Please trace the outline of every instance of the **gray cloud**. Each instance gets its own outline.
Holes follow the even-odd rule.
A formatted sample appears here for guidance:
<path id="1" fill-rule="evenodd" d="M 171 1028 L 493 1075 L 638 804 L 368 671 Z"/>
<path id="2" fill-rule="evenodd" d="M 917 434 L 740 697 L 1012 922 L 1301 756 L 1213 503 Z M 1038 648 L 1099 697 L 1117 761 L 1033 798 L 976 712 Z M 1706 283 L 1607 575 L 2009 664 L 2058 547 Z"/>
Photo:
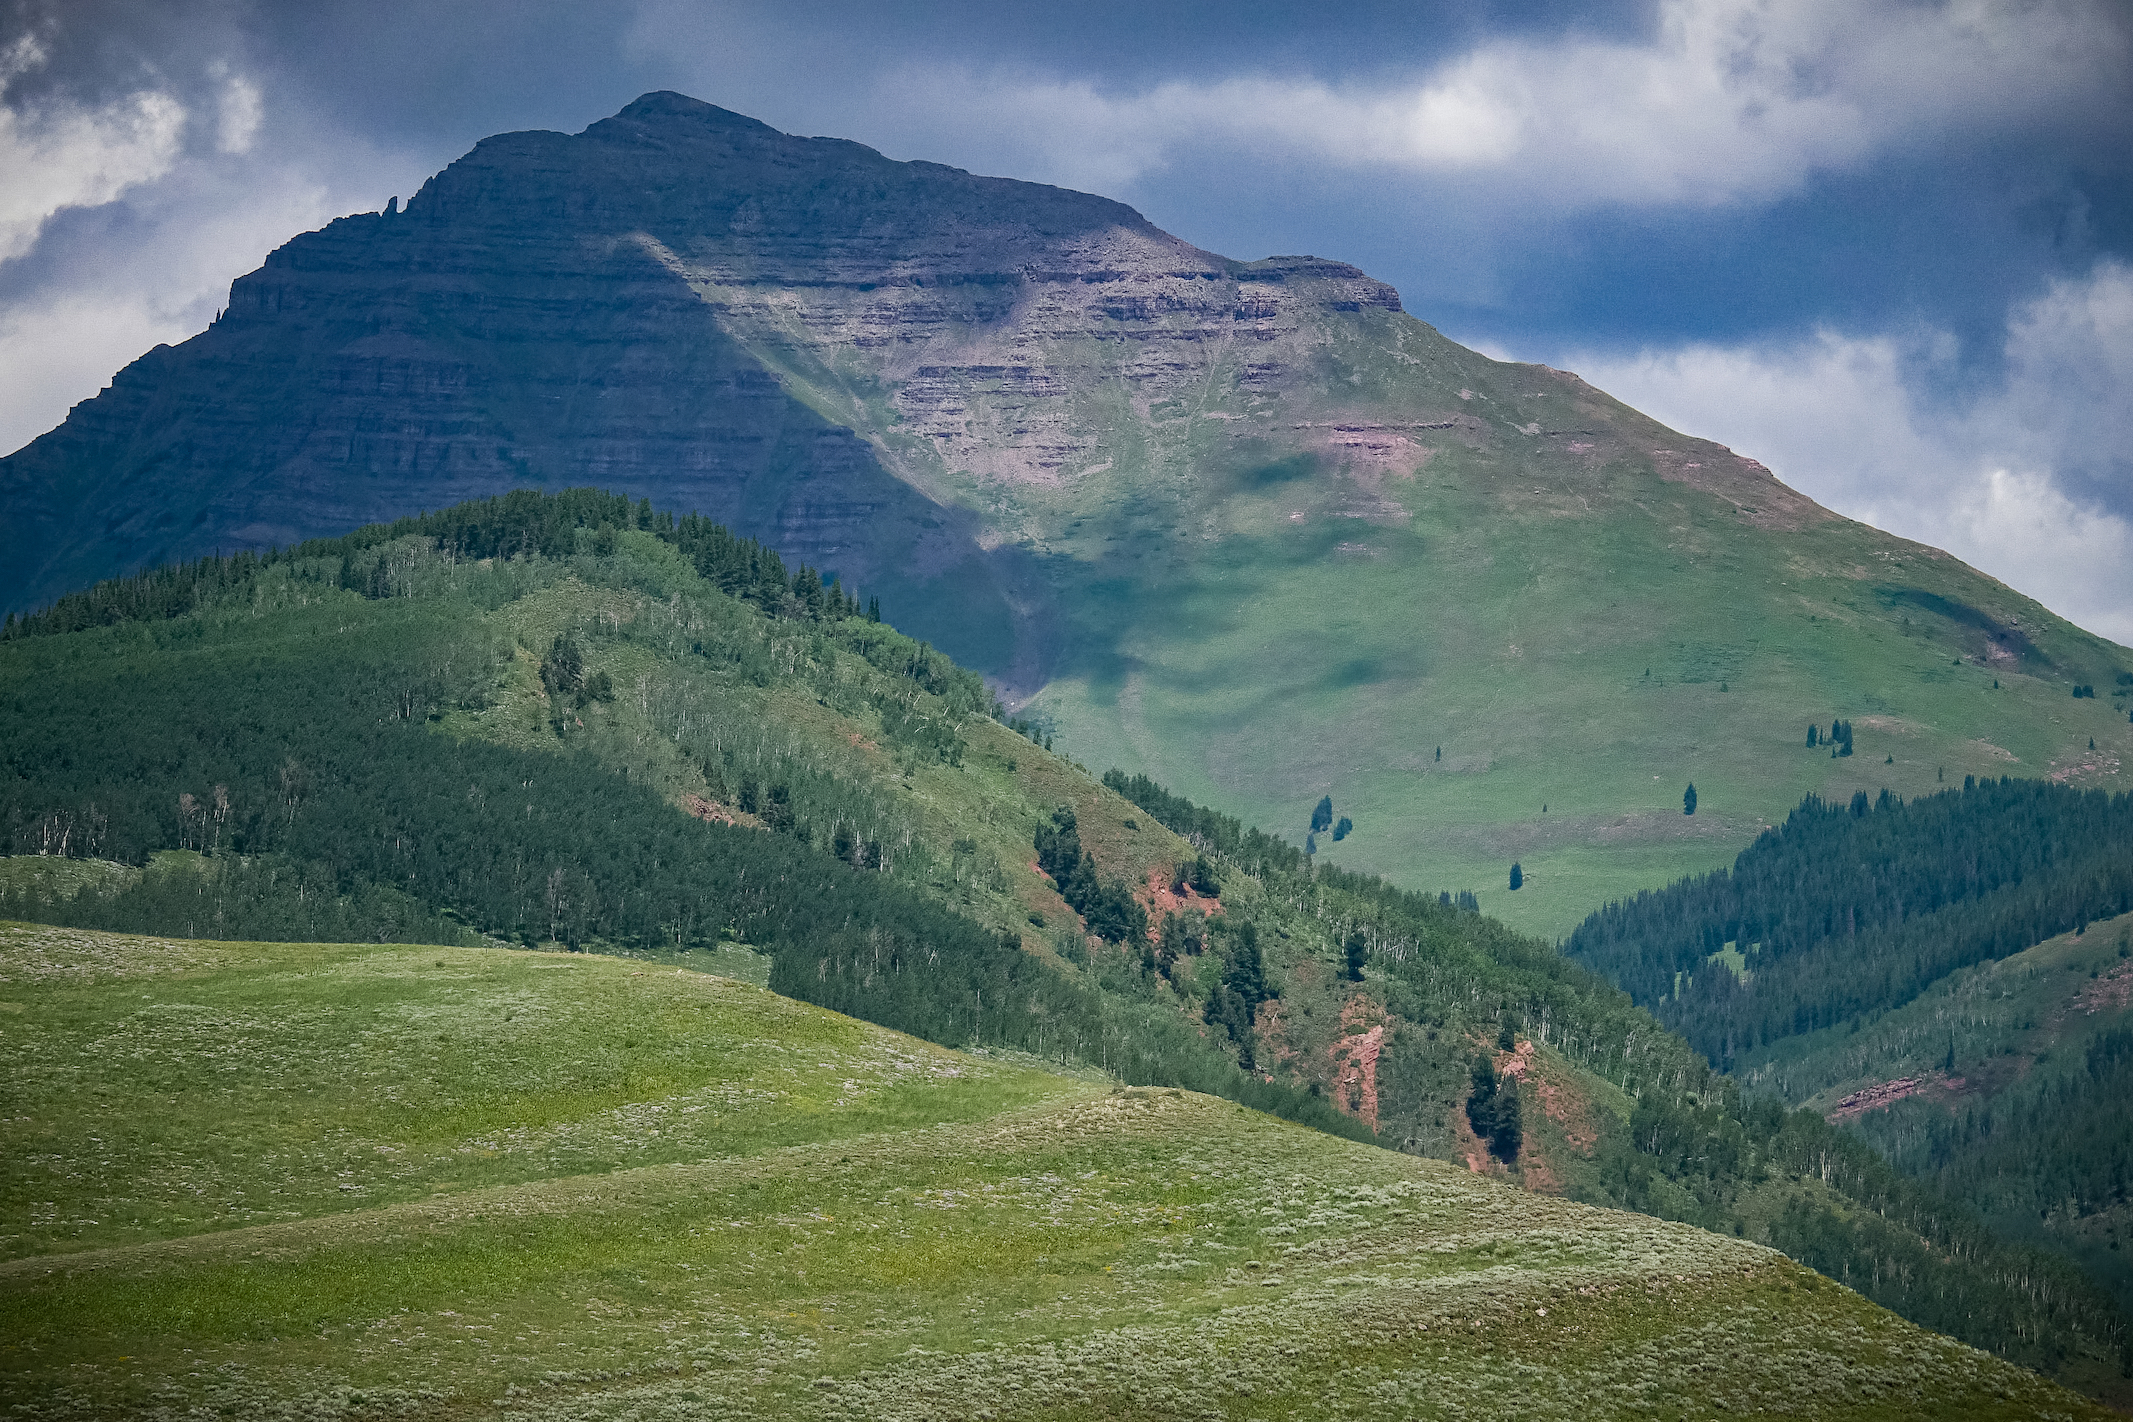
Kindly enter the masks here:
<path id="1" fill-rule="evenodd" d="M 2133 485 L 2125 458 L 2133 436 L 2133 266 L 2106 260 L 2079 279 L 2057 280 L 2010 313 L 1999 379 L 1948 394 L 1958 344 L 1948 333 L 1916 328 L 1900 334 L 1849 336 L 1830 331 L 1787 345 L 1687 346 L 1616 356 L 1589 353 L 1564 357 L 1585 378 L 1673 426 L 1727 442 L 1827 506 L 1892 532 L 1947 549 L 2091 630 L 2133 645 Z"/>

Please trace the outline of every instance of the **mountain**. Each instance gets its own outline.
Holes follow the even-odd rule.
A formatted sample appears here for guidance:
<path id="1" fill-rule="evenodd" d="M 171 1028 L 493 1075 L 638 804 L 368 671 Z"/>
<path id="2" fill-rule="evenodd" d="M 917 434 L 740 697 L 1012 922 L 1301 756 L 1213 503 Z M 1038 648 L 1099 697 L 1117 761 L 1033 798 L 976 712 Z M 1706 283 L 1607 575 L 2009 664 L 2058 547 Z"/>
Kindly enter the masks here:
<path id="1" fill-rule="evenodd" d="M 235 943 L 0 926 L 0 1035 L 12 1064 L 0 1198 L 0 1385 L 22 1415 L 415 1418 L 1118 1416 L 1412 1415 L 1453 1403 L 1472 1416 L 1598 1417 L 1767 1412 L 1823 1416 L 2106 1417 L 2110 1413 L 2011 1364 L 1911 1326 L 1770 1250 L 1676 1224 L 1533 1197 L 1453 1167 L 1325 1137 L 1189 1092 L 1130 1088 L 996 1054 L 954 1052 L 723 978 L 608 957 L 414 945 Z"/>
<path id="2" fill-rule="evenodd" d="M 18 611 L 137 565 L 330 533 L 510 487 L 596 483 L 717 518 L 880 599 L 900 624 L 993 678 L 1008 700 L 1090 764 L 1115 764 L 1303 843 L 1312 804 L 1327 796 L 1351 830 L 1312 844 L 1324 858 L 1431 891 L 1467 889 L 1508 922 L 1559 934 L 1609 896 L 1721 865 L 1804 795 L 1917 794 L 1966 774 L 2011 773 L 2116 785 L 2133 726 L 2075 688 L 2111 684 L 2133 658 L 1951 558 L 1832 515 L 1733 451 L 1667 429 L 1563 371 L 1484 359 L 1402 311 L 1397 293 L 1347 265 L 1306 256 L 1239 262 L 1194 248 L 1108 199 L 886 158 L 851 142 L 793 137 L 691 98 L 652 93 L 578 135 L 519 132 L 485 140 L 410 199 L 297 238 L 233 285 L 229 308 L 198 338 L 144 355 L 58 428 L 0 463 L 7 602 Z M 1856 725 L 1849 757 L 1805 747 L 1809 724 Z"/>
<path id="3" fill-rule="evenodd" d="M 2060 1258 L 2006 1241 L 1818 1115 L 1748 1098 L 1625 995 L 1553 949 L 1463 905 L 1314 862 L 1293 846 L 1131 774 L 1090 775 L 995 701 L 978 676 L 869 615 L 841 588 L 710 522 L 591 490 L 519 492 L 269 554 L 210 558 L 99 586 L 4 628 L 0 660 L 0 917 L 181 940 L 343 941 L 595 952 L 653 973 L 713 971 L 947 1046 L 1001 1052 L 1142 1087 L 1199 1091 L 1546 1195 L 1636 1211 L 1776 1248 L 1912 1320 L 2104 1395 L 2114 1388 L 2128 1328 L 2109 1299 Z"/>

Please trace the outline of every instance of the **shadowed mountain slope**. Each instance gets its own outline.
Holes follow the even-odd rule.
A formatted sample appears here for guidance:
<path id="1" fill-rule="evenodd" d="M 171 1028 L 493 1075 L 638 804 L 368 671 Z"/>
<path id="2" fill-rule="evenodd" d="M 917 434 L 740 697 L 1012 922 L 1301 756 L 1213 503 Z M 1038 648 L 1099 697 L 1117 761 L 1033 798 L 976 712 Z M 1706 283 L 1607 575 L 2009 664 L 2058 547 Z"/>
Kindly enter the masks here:
<path id="1" fill-rule="evenodd" d="M 1836 517 L 1729 450 L 1670 431 L 1564 372 L 1485 359 L 1403 312 L 1393 290 L 1340 263 L 1293 256 L 1243 263 L 1195 249 L 1110 200 L 884 157 L 849 141 L 797 138 L 681 95 L 651 94 L 581 134 L 518 133 L 485 140 L 399 210 L 350 217 L 294 240 L 233 288 L 230 310 L 199 338 L 143 357 L 54 432 L 0 463 L 8 602 L 18 609 L 143 562 L 327 533 L 511 486 L 592 482 L 709 514 L 881 597 L 899 623 L 988 674 L 1087 762 L 1117 764 L 1302 841 L 1310 805 L 1330 794 L 1355 831 L 1315 846 L 1330 859 L 1417 886 L 1477 889 L 1490 911 L 1537 932 L 1564 931 L 1606 897 L 1720 864 L 1806 794 L 1917 793 L 1965 773 L 2030 773 L 2114 786 L 2133 733 L 2122 711 L 2068 689 L 2113 682 L 2128 656 L 1951 558 Z M 1803 748 L 1808 722 L 1855 724 L 1853 757 Z"/>

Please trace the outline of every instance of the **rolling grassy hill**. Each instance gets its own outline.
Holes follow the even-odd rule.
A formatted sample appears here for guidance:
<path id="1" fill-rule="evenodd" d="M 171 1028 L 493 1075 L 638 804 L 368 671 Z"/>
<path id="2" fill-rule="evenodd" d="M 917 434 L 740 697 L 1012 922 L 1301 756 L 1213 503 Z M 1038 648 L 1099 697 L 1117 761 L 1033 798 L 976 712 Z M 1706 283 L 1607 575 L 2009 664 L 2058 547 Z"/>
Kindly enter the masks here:
<path id="1" fill-rule="evenodd" d="M 233 286 L 228 311 L 195 339 L 144 355 L 52 432 L 0 462 L 2 605 L 17 611 L 131 568 L 233 548 L 264 548 L 505 489 L 588 481 L 708 514 L 883 597 L 896 623 L 987 675 L 1085 764 L 1123 766 L 1301 844 L 1311 805 L 1329 793 L 1356 831 L 1321 853 L 1414 890 L 1469 889 L 1507 923 L 1556 937 L 1610 897 L 1721 865 L 1806 794 L 1916 793 L 1975 772 L 2119 785 L 2133 733 L 2122 704 L 2069 696 L 2076 685 L 2114 686 L 2133 658 L 1947 556 L 1832 515 L 1735 452 L 1662 426 L 1563 371 L 1490 360 L 1447 339 L 1357 269 L 1312 256 L 1240 261 L 1198 249 L 1108 199 L 887 158 L 850 142 L 795 137 L 683 95 L 659 92 L 578 134 L 522 133 L 488 138 L 393 212 L 356 214 L 293 240 Z M 1803 747 L 1808 722 L 1856 724 L 1857 755 L 1837 761 Z"/>
<path id="2" fill-rule="evenodd" d="M 1740 1414 L 1868 1418 L 2104 1416 L 2103 1410 L 2008 1363 L 1915 1328 L 1763 1247 L 1641 1217 L 1533 1197 L 1451 1166 L 1335 1139 L 1192 1093 L 1123 1087 L 998 1056 L 952 1052 L 720 977 L 623 959 L 465 947 L 228 943 L 0 926 L 0 1038 L 8 1053 L 0 1185 L 0 1376 L 12 1416 L 458 1417 L 1236 1417 L 1432 1415 L 1571 1418 Z"/>
<path id="3" fill-rule="evenodd" d="M 1140 1085 L 1203 1091 L 1554 1197 L 1634 1209 L 1777 1247 L 1910 1318 L 2098 1391 L 2114 1385 L 2126 1329 L 2109 1300 L 2060 1260 L 2006 1243 L 1815 1115 L 1763 1108 L 1710 1071 L 1688 1045 L 1591 973 L 1481 913 L 1309 862 L 1291 847 L 1123 774 L 1103 784 L 1017 727 L 973 675 L 723 532 L 581 490 L 471 505 L 265 559 L 212 560 L 97 588 L 0 638 L 0 818 L 18 855 L 0 866 L 0 916 L 174 937 L 574 948 L 623 956 L 645 971 L 713 969 L 947 1045 L 1014 1051 Z M 1105 936 L 1035 861 L 1070 810 L 1092 889 L 1149 917 Z M 1521 1128 L 1499 1136 L 1491 1100 L 1517 1106 Z"/>

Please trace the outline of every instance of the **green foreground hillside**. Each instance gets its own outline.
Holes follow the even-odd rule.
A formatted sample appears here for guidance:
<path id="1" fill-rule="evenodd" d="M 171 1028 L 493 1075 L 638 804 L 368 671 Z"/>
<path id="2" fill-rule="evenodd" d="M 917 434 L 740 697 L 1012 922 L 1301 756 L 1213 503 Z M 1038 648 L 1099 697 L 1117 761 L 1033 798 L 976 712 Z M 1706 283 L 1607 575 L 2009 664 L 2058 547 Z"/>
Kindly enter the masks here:
<path id="1" fill-rule="evenodd" d="M 1816 1116 L 1752 1102 L 1621 992 L 1545 945 L 1461 905 L 1339 871 L 1134 776 L 1092 777 L 1005 717 L 974 675 L 865 614 L 840 591 L 709 525 L 586 491 L 471 505 L 265 559 L 240 557 L 157 571 L 67 600 L 0 642 L 0 814 L 17 856 L 0 868 L 0 917 L 185 939 L 453 943 L 470 948 L 574 948 L 631 957 L 648 972 L 709 969 L 948 1046 L 1015 1051 L 1134 1084 L 1203 1092 L 1563 1199 L 1641 1211 L 1776 1248 L 1916 1322 L 2097 1392 L 2116 1386 L 2128 1330 L 2108 1298 L 2061 1260 L 2007 1243 Z"/>
<path id="2" fill-rule="evenodd" d="M 1463 1416 L 2102 1417 L 2103 1411 L 2013 1366 L 1915 1328 L 1762 1247 L 1648 1219 L 1533 1197 L 1453 1167 L 1327 1137 L 1199 1094 L 1130 1088 L 943 1049 L 726 979 L 619 959 L 461 947 L 217 943 L 10 925 L 0 929 L 0 1037 L 8 1054 L 0 1186 L 0 1375 L 12 1417 L 1099 1417 Z"/>

